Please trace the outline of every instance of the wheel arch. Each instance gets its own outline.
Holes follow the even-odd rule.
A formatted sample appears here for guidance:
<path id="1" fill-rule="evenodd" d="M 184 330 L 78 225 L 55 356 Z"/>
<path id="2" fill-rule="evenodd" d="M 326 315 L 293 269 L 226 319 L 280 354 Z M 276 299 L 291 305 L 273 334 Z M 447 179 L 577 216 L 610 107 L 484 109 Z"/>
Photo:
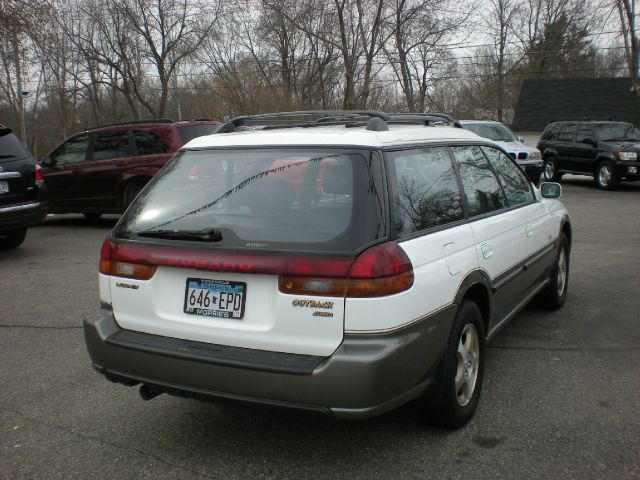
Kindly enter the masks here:
<path id="1" fill-rule="evenodd" d="M 568 216 L 566 214 L 562 219 L 561 223 L 560 224 L 560 234 L 565 234 L 566 237 L 569 245 L 569 249 L 571 249 L 572 243 L 572 228 L 571 223 Z"/>
<path id="2" fill-rule="evenodd" d="M 455 297 L 455 303 L 460 306 L 464 300 L 469 300 L 477 304 L 482 314 L 485 330 L 485 336 L 488 334 L 491 322 L 491 283 L 488 274 L 482 270 L 474 270 L 468 274 L 462 282 Z"/>
<path id="3" fill-rule="evenodd" d="M 556 159 L 558 158 L 558 154 L 556 150 L 552 148 L 546 148 L 542 153 L 542 157 L 543 159 L 547 159 L 548 157 L 552 157 Z"/>
<path id="4" fill-rule="evenodd" d="M 118 194 L 120 208 L 124 211 L 125 203 L 125 198 L 127 191 L 131 185 L 139 185 L 142 189 L 152 178 L 152 176 L 144 174 L 140 174 L 126 178 L 122 184 L 120 190 Z"/>

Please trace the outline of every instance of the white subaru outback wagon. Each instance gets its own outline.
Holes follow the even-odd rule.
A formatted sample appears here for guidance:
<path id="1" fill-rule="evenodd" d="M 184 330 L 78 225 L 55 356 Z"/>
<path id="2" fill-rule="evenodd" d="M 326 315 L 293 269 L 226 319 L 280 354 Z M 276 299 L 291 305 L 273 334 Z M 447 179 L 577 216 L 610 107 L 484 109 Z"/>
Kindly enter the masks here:
<path id="1" fill-rule="evenodd" d="M 538 191 L 503 149 L 465 129 L 432 125 L 440 122 L 391 121 L 391 116 L 377 112 L 292 112 L 234 119 L 219 134 L 196 138 L 185 146 L 147 185 L 107 237 L 102 247 L 99 279 L 101 308 L 84 320 L 85 339 L 95 369 L 110 380 L 130 386 L 139 384 L 143 399 L 164 393 L 197 398 L 223 398 L 319 411 L 350 418 L 378 415 L 414 399 L 428 399 L 449 426 L 458 428 L 472 418 L 480 397 L 485 361 L 485 343 L 535 297 L 547 308 L 561 308 L 567 295 L 571 226 L 557 184 L 544 184 Z"/>

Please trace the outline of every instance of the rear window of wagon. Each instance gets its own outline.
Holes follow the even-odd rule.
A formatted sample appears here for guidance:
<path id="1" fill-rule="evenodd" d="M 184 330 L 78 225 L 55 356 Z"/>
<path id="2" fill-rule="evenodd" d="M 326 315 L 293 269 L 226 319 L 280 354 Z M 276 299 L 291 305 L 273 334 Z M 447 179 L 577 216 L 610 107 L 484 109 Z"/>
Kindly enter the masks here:
<path id="1" fill-rule="evenodd" d="M 310 147 L 306 148 L 243 148 L 182 151 L 164 167 L 138 197 L 117 225 L 114 232 L 116 238 L 146 238 L 146 234 L 163 230 L 196 231 L 215 229 L 221 233 L 222 240 L 206 244 L 210 248 L 255 249 L 325 252 L 351 254 L 388 235 L 381 156 L 369 150 Z"/>

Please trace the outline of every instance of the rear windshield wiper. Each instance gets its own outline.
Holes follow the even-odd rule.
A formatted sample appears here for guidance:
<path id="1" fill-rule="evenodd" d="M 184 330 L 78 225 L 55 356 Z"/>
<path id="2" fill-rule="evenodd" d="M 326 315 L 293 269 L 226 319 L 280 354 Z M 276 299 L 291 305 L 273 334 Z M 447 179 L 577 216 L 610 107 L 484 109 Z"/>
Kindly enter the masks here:
<path id="1" fill-rule="evenodd" d="M 1 154 L 3 155 L 0 155 L 0 159 L 12 158 L 16 158 L 16 155 L 5 154 Z"/>
<path id="2" fill-rule="evenodd" d="M 211 228 L 212 229 L 190 230 L 177 230 L 165 229 L 139 232 L 135 234 L 140 236 L 160 238 L 189 240 L 209 242 L 217 242 L 222 240 L 222 234 L 220 230 Z"/>

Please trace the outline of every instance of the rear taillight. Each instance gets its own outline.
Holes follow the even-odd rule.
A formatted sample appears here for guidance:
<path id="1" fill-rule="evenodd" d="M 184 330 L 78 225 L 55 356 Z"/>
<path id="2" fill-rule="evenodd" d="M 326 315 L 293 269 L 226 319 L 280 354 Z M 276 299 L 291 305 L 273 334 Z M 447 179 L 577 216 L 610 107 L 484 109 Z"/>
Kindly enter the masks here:
<path id="1" fill-rule="evenodd" d="M 281 254 L 226 252 L 111 242 L 106 238 L 101 250 L 100 272 L 107 275 L 146 280 L 153 276 L 158 266 L 164 266 L 235 273 L 279 275 L 279 291 L 289 294 L 334 297 L 374 297 L 391 295 L 409 289 L 413 284 L 413 269 L 410 261 L 400 246 L 393 242 L 377 245 L 366 250 L 357 257 L 336 257 Z"/>
<path id="2" fill-rule="evenodd" d="M 389 242 L 368 249 L 358 256 L 351 268 L 346 293 L 346 297 L 375 297 L 392 295 L 409 289 L 413 284 L 414 276 L 411 262 L 402 248 L 394 242 Z"/>
<path id="3" fill-rule="evenodd" d="M 101 257 L 99 270 L 101 274 L 141 280 L 148 280 L 153 276 L 156 270 L 156 266 L 131 261 L 127 257 L 116 258 L 111 254 L 115 251 L 114 246 L 107 237 L 104 241 L 101 248 Z"/>
<path id="4" fill-rule="evenodd" d="M 286 275 L 279 278 L 279 288 L 282 293 L 302 295 L 331 296 L 341 296 L 361 298 L 387 296 L 407 290 L 413 285 L 413 272 L 411 262 L 402 249 L 394 241 L 375 246 L 361 253 L 352 264 L 347 278 L 330 278 L 317 276 Z"/>
<path id="5" fill-rule="evenodd" d="M 36 164 L 35 173 L 35 184 L 41 188 L 44 183 L 44 177 L 42 173 L 42 169 L 40 165 Z"/>

